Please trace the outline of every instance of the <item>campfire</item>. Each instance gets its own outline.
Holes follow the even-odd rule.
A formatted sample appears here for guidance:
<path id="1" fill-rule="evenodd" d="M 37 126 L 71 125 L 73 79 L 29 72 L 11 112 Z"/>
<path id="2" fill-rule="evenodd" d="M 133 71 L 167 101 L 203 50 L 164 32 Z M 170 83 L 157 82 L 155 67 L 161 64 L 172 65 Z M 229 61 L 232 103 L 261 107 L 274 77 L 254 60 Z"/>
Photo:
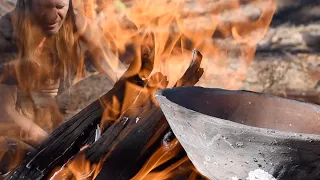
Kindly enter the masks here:
<path id="1" fill-rule="evenodd" d="M 21 179 L 49 179 L 53 180 L 68 179 L 130 179 L 134 180 L 165 179 L 205 179 L 217 177 L 209 170 L 203 170 L 197 160 L 190 158 L 190 148 L 185 146 L 185 139 L 181 139 L 181 129 L 176 127 L 170 118 L 175 116 L 175 112 L 167 113 L 169 107 L 165 107 L 166 114 L 162 111 L 163 105 L 159 104 L 159 95 L 165 89 L 171 90 L 194 86 L 222 88 L 226 90 L 236 90 L 240 89 L 253 61 L 258 42 L 266 35 L 276 9 L 276 0 L 252 0 L 246 1 L 236 0 L 224 1 L 196 0 L 192 1 L 188 0 L 165 1 L 161 0 L 115 0 L 111 1 L 103 0 L 88 0 L 78 1 L 74 0 L 74 5 L 83 13 L 97 22 L 102 29 L 111 49 L 121 60 L 120 64 L 114 59 L 108 59 L 113 69 L 120 72 L 125 71 L 119 81 L 114 84 L 107 80 L 100 74 L 94 74 L 87 78 L 82 79 L 66 92 L 61 93 L 57 98 L 57 102 L 64 119 L 62 123 L 56 124 L 49 137 L 35 147 L 31 147 L 25 144 L 21 145 L 22 149 L 15 149 L 15 158 L 9 158 L 10 154 L 0 155 L 6 157 L 7 173 L 3 177 L 8 180 Z M 90 102 L 83 99 L 87 95 L 82 92 L 97 88 L 95 94 L 96 100 Z M 194 98 L 201 95 L 193 94 L 191 96 L 179 97 L 185 101 L 191 106 L 195 103 Z M 94 78 L 99 79 L 97 87 L 93 87 Z M 203 111 L 210 106 L 199 105 Z M 227 111 L 226 107 L 220 111 Z M 189 118 L 188 123 L 193 123 Z M 216 175 L 221 177 L 221 172 Z"/>

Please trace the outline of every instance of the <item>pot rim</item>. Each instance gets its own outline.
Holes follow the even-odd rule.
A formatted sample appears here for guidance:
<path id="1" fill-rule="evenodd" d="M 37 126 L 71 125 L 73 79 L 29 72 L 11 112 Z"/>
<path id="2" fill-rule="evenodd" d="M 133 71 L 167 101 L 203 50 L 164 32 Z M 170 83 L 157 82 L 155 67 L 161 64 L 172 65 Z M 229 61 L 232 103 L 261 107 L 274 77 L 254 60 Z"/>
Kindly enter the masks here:
<path id="1" fill-rule="evenodd" d="M 155 97 L 158 100 L 163 100 L 157 103 L 161 106 L 170 104 L 172 109 L 176 109 L 179 108 L 185 111 L 189 111 L 191 112 L 200 114 L 209 118 L 204 120 L 205 121 L 210 122 L 214 121 L 216 123 L 228 128 L 236 128 L 240 129 L 244 133 L 254 133 L 259 134 L 263 136 L 268 136 L 274 138 L 281 139 L 285 139 L 290 138 L 291 140 L 314 141 L 320 141 L 320 134 L 301 133 L 288 131 L 284 131 L 275 129 L 257 127 L 239 123 L 229 120 L 207 115 L 188 108 L 182 106 L 170 100 L 162 93 L 170 91 L 175 91 L 181 89 L 201 89 L 207 91 L 217 91 L 229 93 L 252 93 L 257 94 L 263 96 L 267 98 L 275 98 L 281 100 L 289 101 L 309 106 L 315 110 L 316 112 L 320 114 L 320 106 L 311 103 L 290 99 L 275 96 L 268 94 L 260 93 L 251 91 L 243 90 L 229 90 L 217 88 L 208 88 L 197 86 L 191 86 L 189 87 L 184 87 L 164 88 L 160 89 L 156 92 Z M 167 121 L 171 121 L 168 118 Z M 163 114 L 166 115 L 166 113 Z"/>

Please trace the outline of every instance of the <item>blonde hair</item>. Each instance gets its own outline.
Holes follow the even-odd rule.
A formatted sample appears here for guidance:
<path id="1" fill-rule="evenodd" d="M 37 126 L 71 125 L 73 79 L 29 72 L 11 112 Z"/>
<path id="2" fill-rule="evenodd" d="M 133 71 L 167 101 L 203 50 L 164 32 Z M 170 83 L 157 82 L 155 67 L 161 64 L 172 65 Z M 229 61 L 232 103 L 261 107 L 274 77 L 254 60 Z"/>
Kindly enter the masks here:
<path id="1" fill-rule="evenodd" d="M 40 88 L 41 84 L 48 79 L 57 80 L 63 77 L 64 86 L 70 86 L 72 83 L 72 76 L 80 76 L 83 60 L 79 55 L 78 48 L 79 48 L 78 39 L 75 35 L 76 30 L 74 10 L 72 4 L 72 0 L 70 0 L 69 7 L 66 18 L 58 33 L 52 36 L 53 48 L 55 51 L 52 55 L 55 63 L 51 63 L 51 58 L 47 59 L 43 59 L 35 57 L 36 49 L 33 44 L 35 36 L 33 34 L 30 13 L 32 0 L 18 0 L 15 11 L 17 16 L 16 22 L 12 24 L 14 28 L 14 36 L 17 42 L 18 54 L 18 62 L 15 66 L 15 73 L 19 88 L 27 92 L 35 89 Z"/>

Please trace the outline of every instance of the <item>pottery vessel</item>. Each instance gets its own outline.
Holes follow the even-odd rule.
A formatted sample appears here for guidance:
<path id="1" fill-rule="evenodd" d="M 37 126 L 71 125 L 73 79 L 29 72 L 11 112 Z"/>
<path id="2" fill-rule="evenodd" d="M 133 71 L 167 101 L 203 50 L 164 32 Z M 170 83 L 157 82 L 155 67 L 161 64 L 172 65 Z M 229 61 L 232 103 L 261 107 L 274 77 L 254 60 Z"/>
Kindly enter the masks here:
<path id="1" fill-rule="evenodd" d="M 320 106 L 303 102 L 246 91 L 232 91 L 219 89 L 196 87 L 179 87 L 170 89 L 161 89 L 156 94 L 156 98 L 171 128 L 192 162 L 199 172 L 210 179 L 222 180 L 236 178 L 243 179 L 247 178 L 249 173 L 257 170 L 261 170 L 277 179 L 320 179 Z"/>

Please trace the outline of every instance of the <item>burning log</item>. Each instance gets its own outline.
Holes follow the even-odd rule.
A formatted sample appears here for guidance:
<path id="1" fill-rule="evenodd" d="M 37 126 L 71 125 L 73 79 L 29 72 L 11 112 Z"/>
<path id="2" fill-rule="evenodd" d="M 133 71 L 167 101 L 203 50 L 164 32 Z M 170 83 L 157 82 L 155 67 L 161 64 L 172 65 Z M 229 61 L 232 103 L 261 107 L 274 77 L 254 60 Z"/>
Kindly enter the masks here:
<path id="1" fill-rule="evenodd" d="M 178 140 L 186 151 L 190 159 L 198 170 L 204 175 L 211 179 L 231 179 L 235 177 L 242 179 L 246 179 L 250 174 L 259 173 L 265 176 L 257 179 L 319 179 L 319 154 L 317 150 L 320 146 L 320 136 L 318 135 L 320 131 L 319 121 L 320 117 L 320 106 L 308 103 L 245 91 L 230 91 L 219 89 L 215 89 L 196 87 L 180 87 L 182 88 L 165 89 L 160 91 L 156 94 L 156 98 Z"/>
<path id="2" fill-rule="evenodd" d="M 89 138 L 93 136 L 98 123 L 99 124 L 101 115 L 103 112 L 103 108 L 101 107 L 99 102 L 95 102 L 89 106 L 68 121 L 63 124 L 54 131 L 47 140 L 44 141 L 36 150 L 31 152 L 25 157 L 23 162 L 11 173 L 5 179 L 41 179 L 53 169 L 56 165 L 62 164 L 72 156 L 77 153 L 82 146 L 93 141 L 93 140 Z"/>
<path id="3" fill-rule="evenodd" d="M 39 179 L 44 178 L 57 166 L 62 165 L 68 161 L 73 156 L 84 146 L 94 142 L 98 124 L 100 124 L 102 115 L 104 111 L 104 106 L 113 101 L 114 97 L 121 101 L 124 99 L 124 91 L 126 86 L 126 82 L 131 82 L 139 85 L 144 83 L 137 75 L 129 76 L 125 73 L 123 78 L 116 83 L 110 91 L 84 109 L 54 130 L 48 138 L 38 146 L 36 150 L 31 152 L 25 157 L 23 162 L 4 179 Z M 143 56 L 142 60 L 143 62 L 139 71 L 150 71 L 150 60 L 149 56 Z M 128 70 L 129 71 L 136 67 L 129 67 Z"/>
<path id="4" fill-rule="evenodd" d="M 153 94 L 151 97 L 147 98 L 143 94 L 137 97 L 137 103 L 132 104 L 127 112 L 122 115 L 119 121 L 128 121 L 128 125 L 121 129 L 121 133 L 116 138 L 111 140 L 113 136 L 114 128 L 109 128 L 100 139 L 85 151 L 86 156 L 91 162 L 96 163 L 103 157 L 107 155 L 106 160 L 104 161 L 102 169 L 100 173 L 97 177 L 97 179 L 129 179 L 134 176 L 150 156 L 150 152 L 142 152 L 148 142 L 152 140 L 153 136 L 157 131 L 158 127 L 167 123 L 160 108 L 152 101 Z M 193 58 L 189 67 L 180 80 L 176 83 L 176 87 L 181 86 L 192 86 L 197 83 L 199 79 L 203 74 L 203 70 L 200 66 L 202 57 L 200 53 L 194 50 Z M 156 80 L 151 79 L 151 85 L 154 82 L 164 82 L 162 87 L 166 87 L 165 78 L 160 75 L 156 76 Z M 163 134 L 167 133 L 167 131 L 158 131 L 158 133 Z M 124 126 L 120 123 L 114 126 Z M 148 151 L 152 151 L 150 148 Z"/>
<path id="5" fill-rule="evenodd" d="M 29 153 L 20 166 L 8 175 L 5 179 L 42 179 L 48 177 L 55 168 L 63 165 L 81 150 L 84 146 L 92 144 L 88 148 L 80 152 L 80 154 L 84 153 L 89 161 L 93 163 L 97 162 L 106 157 L 101 177 L 105 177 L 105 170 L 109 177 L 118 177 L 118 172 L 124 172 L 125 176 L 132 176 L 137 170 L 134 162 L 142 155 L 139 153 L 156 132 L 156 125 L 167 124 L 160 109 L 155 103 L 153 96 L 157 89 L 161 87 L 166 87 L 167 83 L 166 79 L 161 73 L 157 73 L 152 76 L 148 82 L 141 78 L 141 74 L 148 76 L 151 72 L 153 67 L 153 59 L 147 56 L 143 58 L 140 71 L 132 76 L 130 75 L 137 64 L 133 63 L 120 81 L 116 83 L 113 89 L 63 124 L 54 131 L 47 140 L 42 143 L 35 151 Z M 189 85 L 194 85 L 199 79 L 204 72 L 200 66 L 202 57 L 200 53 L 195 50 L 193 56 L 190 66 L 181 79 L 177 82 L 176 86 Z M 108 111 L 108 107 L 113 107 L 116 103 L 115 98 L 121 103 L 119 107 L 120 111 L 115 111 L 111 108 L 105 118 L 104 112 Z M 107 129 L 97 141 L 97 125 L 102 125 L 101 130 Z M 126 169 L 123 165 L 119 165 L 119 158 L 127 157 Z M 134 94 L 127 99 L 124 95 L 127 90 Z M 147 87 L 147 94 L 141 91 Z M 119 119 L 115 122 L 111 121 L 113 119 Z M 120 118 L 121 112 L 125 112 Z M 130 152 L 130 156 L 124 156 Z M 138 148 L 133 150 L 132 147 Z"/>

